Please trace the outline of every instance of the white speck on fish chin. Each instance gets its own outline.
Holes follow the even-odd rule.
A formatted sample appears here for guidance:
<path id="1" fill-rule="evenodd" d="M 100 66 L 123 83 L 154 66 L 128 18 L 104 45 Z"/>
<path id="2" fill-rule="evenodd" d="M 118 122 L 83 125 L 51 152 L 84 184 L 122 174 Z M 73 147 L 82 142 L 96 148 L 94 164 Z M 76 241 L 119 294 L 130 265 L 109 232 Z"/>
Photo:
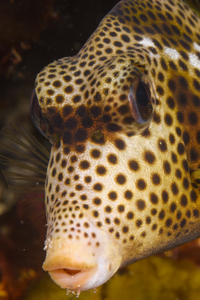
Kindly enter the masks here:
<path id="1" fill-rule="evenodd" d="M 180 58 L 180 56 L 179 52 L 175 49 L 167 47 L 164 47 L 164 51 L 166 55 L 167 55 L 173 59 L 178 60 L 176 59 Z"/>
<path id="2" fill-rule="evenodd" d="M 198 51 L 200 51 L 200 45 L 198 45 L 198 44 L 194 42 L 193 44 L 194 48 Z"/>
<path id="3" fill-rule="evenodd" d="M 200 63 L 199 59 L 196 54 L 189 54 L 190 61 L 189 59 L 190 64 L 194 66 L 194 67 L 199 69 L 200 71 Z"/>

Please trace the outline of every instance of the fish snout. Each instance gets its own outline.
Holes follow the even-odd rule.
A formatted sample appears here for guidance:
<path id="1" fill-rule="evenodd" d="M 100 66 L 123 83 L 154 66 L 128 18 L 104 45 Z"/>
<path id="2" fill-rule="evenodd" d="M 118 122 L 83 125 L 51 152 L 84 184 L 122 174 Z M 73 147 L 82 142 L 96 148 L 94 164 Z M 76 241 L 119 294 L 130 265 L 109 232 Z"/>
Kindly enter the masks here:
<path id="1" fill-rule="evenodd" d="M 98 242 L 88 239 L 87 242 L 74 239 L 70 240 L 63 236 L 56 238 L 52 238 L 47 244 L 47 253 L 46 258 L 43 264 L 43 269 L 48 272 L 53 281 L 61 287 L 73 291 L 79 292 L 97 287 L 109 280 L 120 267 L 122 258 L 120 252 L 119 245 L 109 236 L 103 230 L 98 230 L 97 237 Z"/>

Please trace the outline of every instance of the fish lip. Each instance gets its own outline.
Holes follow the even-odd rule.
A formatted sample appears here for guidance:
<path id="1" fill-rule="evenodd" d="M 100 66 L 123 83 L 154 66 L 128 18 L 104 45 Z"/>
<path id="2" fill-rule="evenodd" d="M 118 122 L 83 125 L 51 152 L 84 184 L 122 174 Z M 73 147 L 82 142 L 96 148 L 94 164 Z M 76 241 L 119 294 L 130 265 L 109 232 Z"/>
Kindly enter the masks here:
<path id="1" fill-rule="evenodd" d="M 103 284 L 113 276 L 120 267 L 122 260 L 121 248 L 119 243 L 109 234 L 105 231 L 96 227 L 90 222 L 90 231 L 96 233 L 96 240 L 100 242 L 97 248 L 95 240 L 95 242 L 90 238 L 91 245 L 88 246 L 89 241 L 73 239 L 73 243 L 67 239 L 65 235 L 60 235 L 59 238 L 55 236 L 46 239 L 46 257 L 43 265 L 43 269 L 48 272 L 53 281 L 62 288 L 65 288 L 73 292 L 79 292 L 95 288 Z M 74 269 L 76 274 L 72 274 Z"/>
<path id="2" fill-rule="evenodd" d="M 96 268 L 86 269 L 78 269 L 80 270 L 74 269 L 69 269 L 65 268 L 61 269 L 56 269 L 49 271 L 48 272 L 52 280 L 62 288 L 65 288 L 70 290 L 79 292 L 82 291 L 89 289 L 94 286 L 93 285 L 93 275 L 98 271 L 98 267 L 94 267 Z M 69 274 L 69 270 L 71 272 L 73 274 Z M 75 275 L 73 271 L 76 273 Z M 68 270 L 67 272 L 65 271 Z"/>
<path id="3" fill-rule="evenodd" d="M 95 288 L 103 284 L 111 278 L 119 268 L 121 264 L 121 259 L 120 250 L 117 251 L 116 243 L 112 247 L 111 251 L 107 251 L 106 249 L 102 249 L 102 254 L 95 258 L 89 254 L 83 252 L 83 248 L 81 248 L 81 254 L 86 260 L 79 259 L 81 257 L 78 253 L 73 260 L 73 251 L 69 251 L 72 255 L 63 255 L 62 252 L 56 254 L 55 256 L 47 255 L 45 262 L 43 264 L 43 269 L 48 272 L 53 281 L 62 288 L 65 288 L 73 292 L 79 292 Z M 107 245 L 110 249 L 110 245 Z"/>
<path id="4" fill-rule="evenodd" d="M 113 261 L 109 261 L 102 259 L 97 260 L 97 264 L 93 264 L 93 266 L 89 266 L 81 268 L 77 268 L 77 264 L 75 268 L 66 266 L 56 266 L 49 268 L 43 267 L 44 270 L 48 272 L 52 280 L 58 285 L 62 288 L 68 289 L 70 291 L 79 293 L 83 291 L 91 289 L 96 288 L 103 284 L 111 278 L 116 272 L 119 268 L 121 263 L 121 257 L 119 257 Z"/>
<path id="5" fill-rule="evenodd" d="M 97 270 L 98 268 L 98 264 L 91 261 L 88 263 L 86 263 L 82 261 L 77 262 L 72 260 L 71 258 L 66 260 L 64 256 L 63 260 L 62 257 L 61 252 L 59 256 L 60 260 L 59 261 L 54 259 L 54 257 L 46 262 L 46 260 L 43 264 L 43 270 L 48 272 L 52 280 L 62 288 L 66 288 L 71 290 L 72 291 L 82 291 L 88 289 L 88 278 L 90 283 L 91 279 Z"/>
<path id="6" fill-rule="evenodd" d="M 90 270 L 96 267 L 97 267 L 97 262 L 91 261 L 90 259 L 90 261 L 86 263 L 82 261 L 78 261 L 74 260 L 70 257 L 65 257 L 65 255 L 64 254 L 62 258 L 62 252 L 61 252 L 57 254 L 59 255 L 54 256 L 53 257 L 47 260 L 46 258 L 45 261 L 42 267 L 44 271 L 48 271 L 49 272 L 57 270 L 79 270 L 83 271 Z"/>

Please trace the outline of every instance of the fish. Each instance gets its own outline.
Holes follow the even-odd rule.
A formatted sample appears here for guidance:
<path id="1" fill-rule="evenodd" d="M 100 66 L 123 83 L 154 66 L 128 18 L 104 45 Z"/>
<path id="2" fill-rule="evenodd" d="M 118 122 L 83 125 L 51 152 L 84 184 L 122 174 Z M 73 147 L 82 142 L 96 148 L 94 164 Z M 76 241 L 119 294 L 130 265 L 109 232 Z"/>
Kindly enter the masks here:
<path id="1" fill-rule="evenodd" d="M 107 281 L 121 268 L 152 255 L 194 240 L 200 236 L 200 56 L 200 19 L 183 0 L 122 0 L 107 14 L 77 55 L 57 60 L 45 67 L 36 77 L 34 90 L 30 102 L 32 120 L 38 129 L 51 142 L 51 151 L 38 158 L 42 164 L 42 174 L 38 173 L 40 166 L 36 164 L 34 172 L 38 174 L 35 179 L 26 174 L 22 179 L 32 181 L 32 186 L 40 191 L 44 188 L 47 226 L 45 245 L 46 255 L 43 268 L 60 287 L 78 294 L 82 291 L 98 287 Z M 24 152 L 34 150 L 33 154 L 37 156 L 37 147 L 31 137 L 31 143 L 26 148 Z M 5 153 L 0 158 L 3 165 L 11 168 L 12 164 Z M 9 140 L 14 129 L 13 124 L 4 136 Z M 27 134 L 20 128 L 23 141 Z M 11 187 L 16 178 L 11 173 Z M 29 172 L 35 167 L 32 161 Z M 34 187 L 34 180 L 40 184 Z M 17 148 L 13 145 L 12 154 Z"/>

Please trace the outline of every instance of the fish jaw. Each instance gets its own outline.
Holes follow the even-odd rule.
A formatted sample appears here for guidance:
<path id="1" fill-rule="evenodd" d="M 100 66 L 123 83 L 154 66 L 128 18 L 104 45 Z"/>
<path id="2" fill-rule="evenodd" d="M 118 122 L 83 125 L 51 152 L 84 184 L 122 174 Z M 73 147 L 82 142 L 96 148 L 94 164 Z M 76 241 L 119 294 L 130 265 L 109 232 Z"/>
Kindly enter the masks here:
<path id="1" fill-rule="evenodd" d="M 79 292 L 98 287 L 110 279 L 120 267 L 122 260 L 122 258 L 119 245 L 105 232 L 103 230 L 99 230 L 95 228 L 95 232 L 100 245 L 96 247 L 92 240 L 87 239 L 87 243 L 76 240 L 72 241 L 63 236 L 53 238 L 46 241 L 46 245 L 47 251 L 45 260 L 43 264 L 43 269 L 48 272 L 53 281 L 61 287 L 75 292 L 75 291 Z"/>

